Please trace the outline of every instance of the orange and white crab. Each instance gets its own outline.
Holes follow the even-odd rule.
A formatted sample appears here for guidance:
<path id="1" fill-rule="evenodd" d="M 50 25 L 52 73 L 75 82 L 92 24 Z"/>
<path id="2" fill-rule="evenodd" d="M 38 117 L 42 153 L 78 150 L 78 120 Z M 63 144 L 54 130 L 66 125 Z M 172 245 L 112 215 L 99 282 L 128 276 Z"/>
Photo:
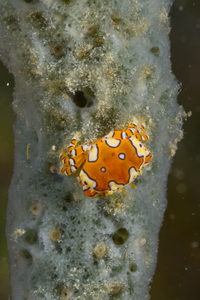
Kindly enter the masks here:
<path id="1" fill-rule="evenodd" d="M 148 164 L 152 156 L 146 145 L 144 145 L 141 141 L 148 140 L 148 136 L 140 133 L 144 129 L 144 125 L 139 126 L 134 122 L 129 124 L 127 131 L 114 131 L 105 136 L 94 143 L 90 146 L 86 145 L 81 145 L 76 148 L 77 142 L 76 138 L 72 139 L 68 148 L 69 153 L 72 155 L 70 159 L 66 153 L 60 155 L 60 160 L 64 165 L 61 170 L 62 174 L 69 175 L 76 172 L 79 167 L 82 167 L 77 178 L 77 179 L 83 190 L 83 191 L 88 197 L 95 198 L 109 195 L 121 188 L 124 193 L 124 186 L 130 184 L 133 188 L 132 182 L 137 176 L 142 174 L 142 168 Z"/>

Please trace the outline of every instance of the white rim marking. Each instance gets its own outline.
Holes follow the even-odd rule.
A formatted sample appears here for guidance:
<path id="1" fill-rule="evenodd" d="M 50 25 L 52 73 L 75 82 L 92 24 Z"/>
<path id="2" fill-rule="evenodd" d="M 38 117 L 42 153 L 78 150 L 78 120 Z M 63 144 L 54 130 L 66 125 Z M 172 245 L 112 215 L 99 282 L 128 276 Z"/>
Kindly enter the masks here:
<path id="1" fill-rule="evenodd" d="M 136 127 L 137 127 L 137 123 L 133 122 L 130 124 L 133 125 Z"/>
<path id="2" fill-rule="evenodd" d="M 72 156 L 76 156 L 76 150 L 74 149 L 70 152 Z"/>
<path id="3" fill-rule="evenodd" d="M 129 183 L 130 183 L 137 177 L 138 173 L 135 169 L 136 168 L 132 167 L 129 169 Z"/>
<path id="4" fill-rule="evenodd" d="M 89 151 L 89 147 L 86 145 L 82 145 L 82 149 L 85 153 L 88 149 Z"/>
<path id="5" fill-rule="evenodd" d="M 70 158 L 69 160 L 69 164 L 70 166 L 74 166 L 75 164 L 75 162 L 73 158 Z"/>
<path id="6" fill-rule="evenodd" d="M 76 172 L 77 168 L 74 166 L 73 165 L 70 169 L 72 173 Z"/>
<path id="7" fill-rule="evenodd" d="M 140 144 L 142 143 L 138 141 L 137 138 L 131 137 L 129 139 L 131 143 L 135 149 L 137 153 L 138 158 L 139 157 L 143 157 L 143 159 L 145 155 L 144 151 L 144 147 L 140 148 L 139 145 Z"/>
<path id="8" fill-rule="evenodd" d="M 136 129 L 130 128 L 128 129 L 134 134 L 136 131 Z"/>
<path id="9" fill-rule="evenodd" d="M 97 185 L 96 181 L 92 180 L 83 169 L 80 171 L 79 178 L 79 180 L 78 181 L 83 183 L 85 181 L 87 184 L 87 187 L 91 187 L 89 188 L 94 189 Z M 86 185 L 86 184 L 83 184 L 84 189 Z"/>
<path id="10" fill-rule="evenodd" d="M 114 132 L 112 130 L 108 135 L 104 136 L 104 139 L 108 139 L 113 137 L 114 136 Z"/>
<path id="11" fill-rule="evenodd" d="M 98 148 L 95 144 L 92 149 L 89 151 L 88 158 L 88 162 L 93 162 L 97 161 L 98 157 Z"/>
<path id="12" fill-rule="evenodd" d="M 122 184 L 118 184 L 114 181 L 110 181 L 108 184 L 108 185 L 112 191 L 115 191 L 120 188 L 123 188 L 125 186 Z"/>

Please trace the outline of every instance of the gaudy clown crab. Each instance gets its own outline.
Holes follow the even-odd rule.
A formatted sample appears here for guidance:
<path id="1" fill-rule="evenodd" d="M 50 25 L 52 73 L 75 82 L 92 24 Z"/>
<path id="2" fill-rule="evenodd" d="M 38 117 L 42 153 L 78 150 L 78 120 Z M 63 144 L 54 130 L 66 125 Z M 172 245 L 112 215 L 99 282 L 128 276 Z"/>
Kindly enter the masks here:
<path id="1" fill-rule="evenodd" d="M 127 131 L 114 131 L 105 136 L 94 143 L 90 146 L 86 145 L 81 145 L 76 147 L 77 142 L 76 137 L 72 139 L 68 148 L 69 153 L 72 155 L 70 159 L 66 153 L 60 155 L 60 160 L 64 165 L 61 170 L 62 174 L 66 175 L 70 175 L 75 172 L 82 164 L 82 167 L 77 178 L 78 181 L 87 197 L 95 198 L 109 195 L 121 188 L 124 193 L 124 186 L 129 184 L 133 187 L 136 187 L 131 183 L 137 176 L 142 174 L 142 168 L 148 164 L 152 156 L 146 145 L 143 145 L 142 140 L 148 140 L 148 136 L 140 133 L 144 129 L 144 125 L 139 126 L 134 122 L 129 124 Z"/>

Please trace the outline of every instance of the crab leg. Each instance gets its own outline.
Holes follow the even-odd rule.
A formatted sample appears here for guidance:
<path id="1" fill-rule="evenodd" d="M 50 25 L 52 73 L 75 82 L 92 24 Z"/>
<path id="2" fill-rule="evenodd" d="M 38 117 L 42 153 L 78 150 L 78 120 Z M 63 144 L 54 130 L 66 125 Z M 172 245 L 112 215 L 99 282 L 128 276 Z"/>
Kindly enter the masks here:
<path id="1" fill-rule="evenodd" d="M 137 124 L 138 123 L 133 122 L 131 123 L 130 123 L 127 130 L 126 131 L 126 132 L 128 136 L 129 137 L 133 135 L 140 141 L 144 140 L 148 140 L 149 139 L 148 136 L 140 133 L 145 127 L 143 123 L 140 127 L 140 129 Z"/>
<path id="2" fill-rule="evenodd" d="M 131 183 L 128 184 L 134 189 L 136 189 L 136 186 Z"/>
<path id="3" fill-rule="evenodd" d="M 67 161 L 67 165 L 65 162 L 65 166 L 61 169 L 61 172 L 65 175 L 71 175 L 71 174 L 76 172 L 77 170 L 82 164 L 85 160 L 85 153 L 81 153 L 83 154 L 76 157 L 72 158 L 69 159 L 67 155 L 67 154 L 63 154 L 60 158 L 61 160 L 63 156 L 65 160 L 66 161 Z M 67 159 L 65 157 L 67 156 Z"/>
<path id="4" fill-rule="evenodd" d="M 89 148 L 87 145 L 83 145 L 79 146 L 76 148 L 77 142 L 76 138 L 73 138 L 71 141 L 69 146 L 68 147 L 68 151 L 72 156 L 70 159 L 66 153 L 60 155 L 60 161 L 65 165 L 61 170 L 62 173 L 66 175 L 70 175 L 75 172 L 79 168 L 86 158 L 87 150 L 88 152 Z"/>

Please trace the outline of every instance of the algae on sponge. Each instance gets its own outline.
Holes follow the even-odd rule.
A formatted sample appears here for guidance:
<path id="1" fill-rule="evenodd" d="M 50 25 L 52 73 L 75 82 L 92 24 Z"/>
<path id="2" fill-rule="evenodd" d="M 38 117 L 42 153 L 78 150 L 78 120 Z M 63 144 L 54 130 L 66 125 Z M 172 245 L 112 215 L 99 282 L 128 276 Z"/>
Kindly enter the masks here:
<path id="1" fill-rule="evenodd" d="M 15 158 L 14 172 L 9 191 L 9 198 L 7 214 L 7 236 L 12 294 L 12 300 L 66 299 L 80 300 L 101 299 L 131 299 L 136 300 L 149 299 L 148 289 L 156 266 L 158 235 L 166 206 L 166 184 L 169 169 L 179 141 L 182 136 L 182 110 L 177 103 L 178 83 L 171 72 L 169 35 L 170 28 L 168 15 L 171 4 L 170 0 L 82 0 L 0 0 L 0 48 L 1 58 L 15 77 L 15 89 L 13 106 L 16 116 L 14 127 L 15 141 Z M 80 143 L 90 144 L 113 130 L 124 130 L 132 120 L 146 124 L 146 132 L 150 138 L 147 144 L 153 155 L 151 165 L 135 182 L 137 189 L 126 186 L 126 194 L 118 192 L 104 198 L 90 199 L 85 196 L 74 175 L 67 177 L 61 175 L 59 171 L 59 155 L 61 150 L 67 147 L 72 137 L 77 135 Z"/>

